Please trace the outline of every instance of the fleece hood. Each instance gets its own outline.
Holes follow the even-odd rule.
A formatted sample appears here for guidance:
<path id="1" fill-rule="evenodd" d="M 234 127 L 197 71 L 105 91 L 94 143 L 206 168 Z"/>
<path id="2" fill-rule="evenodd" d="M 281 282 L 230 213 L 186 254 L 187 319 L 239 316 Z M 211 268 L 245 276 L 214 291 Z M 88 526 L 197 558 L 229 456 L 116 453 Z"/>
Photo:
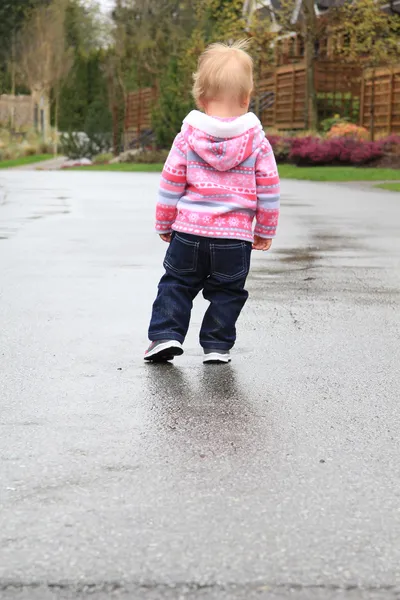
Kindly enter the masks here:
<path id="1" fill-rule="evenodd" d="M 265 137 L 261 123 L 254 113 L 249 113 L 230 120 L 219 119 L 194 110 L 183 121 L 182 133 L 186 142 L 193 151 L 212 167 L 219 171 L 227 171 L 236 167 L 248 158 L 262 143 Z"/>

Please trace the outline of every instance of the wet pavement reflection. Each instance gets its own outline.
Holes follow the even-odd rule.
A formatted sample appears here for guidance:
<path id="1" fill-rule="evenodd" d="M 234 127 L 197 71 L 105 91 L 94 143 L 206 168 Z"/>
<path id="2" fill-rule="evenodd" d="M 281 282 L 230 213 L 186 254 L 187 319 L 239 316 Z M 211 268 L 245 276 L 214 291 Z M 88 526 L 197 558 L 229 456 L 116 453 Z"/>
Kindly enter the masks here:
<path id="1" fill-rule="evenodd" d="M 164 434 L 163 445 L 168 438 L 168 443 L 176 452 L 191 453 L 201 459 L 221 456 L 246 450 L 252 443 L 252 430 L 259 421 L 255 410 L 240 384 L 240 377 L 232 365 L 209 365 L 202 368 L 189 371 L 174 365 L 148 365 L 145 379 L 148 392 L 144 396 L 154 400 L 149 408 L 158 435 Z"/>

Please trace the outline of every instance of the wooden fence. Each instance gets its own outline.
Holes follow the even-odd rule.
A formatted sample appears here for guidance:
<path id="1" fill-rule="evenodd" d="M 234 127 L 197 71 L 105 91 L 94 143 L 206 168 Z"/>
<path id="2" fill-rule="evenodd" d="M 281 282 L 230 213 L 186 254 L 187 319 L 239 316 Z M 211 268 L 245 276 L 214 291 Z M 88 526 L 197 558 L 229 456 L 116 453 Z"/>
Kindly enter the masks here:
<path id="1" fill-rule="evenodd" d="M 135 139 L 139 137 L 144 132 L 151 129 L 151 123 L 152 113 L 157 97 L 157 93 L 156 88 L 147 87 L 128 94 L 126 105 L 125 120 L 124 144 L 125 148 L 130 147 Z"/>
<path id="2" fill-rule="evenodd" d="M 360 66 L 341 64 L 320 60 L 315 63 L 314 79 L 317 97 L 319 120 L 338 114 L 345 116 L 369 129 L 371 120 L 371 106 L 373 106 L 374 124 L 374 134 L 400 133 L 400 64 L 390 69 L 362 70 Z M 265 70 L 256 91 L 260 96 L 270 93 L 273 100 L 260 114 L 264 126 L 281 130 L 298 130 L 305 129 L 306 70 L 304 61 L 296 64 L 280 66 L 271 71 Z M 136 139 L 147 130 L 151 129 L 152 112 L 157 98 L 157 88 L 145 88 L 128 94 L 125 123 L 125 147 L 134 145 Z"/>
<path id="3" fill-rule="evenodd" d="M 383 68 L 374 70 L 369 69 L 364 72 L 361 91 L 360 118 L 360 124 L 370 130 L 371 120 L 371 112 L 373 116 L 373 131 L 375 136 L 391 133 L 395 133 L 400 134 L 400 64 L 392 68 Z"/>
<path id="4" fill-rule="evenodd" d="M 259 93 L 274 92 L 274 105 L 262 112 L 261 116 L 263 125 L 283 130 L 305 129 L 306 70 L 304 61 L 297 64 L 282 66 L 267 74 L 261 81 L 259 87 Z M 317 96 L 318 110 L 320 120 L 331 116 L 336 113 L 353 119 L 358 118 L 361 90 L 361 69 L 352 65 L 339 65 L 326 61 L 318 61 L 315 65 L 314 77 Z"/>

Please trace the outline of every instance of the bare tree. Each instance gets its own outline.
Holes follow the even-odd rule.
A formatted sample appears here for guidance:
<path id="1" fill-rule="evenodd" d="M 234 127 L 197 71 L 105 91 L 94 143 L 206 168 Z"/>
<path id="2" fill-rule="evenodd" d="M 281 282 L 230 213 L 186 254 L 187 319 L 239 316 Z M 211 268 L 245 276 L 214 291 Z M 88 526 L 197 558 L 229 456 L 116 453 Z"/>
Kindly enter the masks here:
<path id="1" fill-rule="evenodd" d="M 48 5 L 39 7 L 32 11 L 29 17 L 24 24 L 18 39 L 17 58 L 19 73 L 22 80 L 30 89 L 34 100 L 40 99 L 45 109 L 49 113 L 51 94 L 53 90 L 56 104 L 56 129 L 58 121 L 58 104 L 60 85 L 67 76 L 72 65 L 72 49 L 67 47 L 65 32 L 65 20 L 67 4 L 66 0 L 54 0 Z M 45 125 L 43 133 L 44 139 L 47 140 L 47 128 Z M 57 153 L 57 140 L 54 147 Z"/>

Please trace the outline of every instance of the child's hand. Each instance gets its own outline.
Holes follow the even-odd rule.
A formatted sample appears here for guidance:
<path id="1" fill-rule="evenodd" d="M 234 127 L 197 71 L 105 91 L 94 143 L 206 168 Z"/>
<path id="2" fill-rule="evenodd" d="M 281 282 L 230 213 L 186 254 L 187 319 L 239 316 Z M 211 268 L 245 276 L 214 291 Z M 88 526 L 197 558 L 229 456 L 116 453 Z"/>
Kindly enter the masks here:
<path id="1" fill-rule="evenodd" d="M 170 233 L 166 233 L 168 234 L 160 234 L 160 237 L 164 242 L 169 243 L 171 242 L 171 238 L 172 234 Z"/>
<path id="2" fill-rule="evenodd" d="M 258 250 L 267 251 L 269 250 L 272 244 L 272 239 L 268 239 L 255 235 L 254 238 L 254 242 L 252 247 L 254 250 Z"/>

